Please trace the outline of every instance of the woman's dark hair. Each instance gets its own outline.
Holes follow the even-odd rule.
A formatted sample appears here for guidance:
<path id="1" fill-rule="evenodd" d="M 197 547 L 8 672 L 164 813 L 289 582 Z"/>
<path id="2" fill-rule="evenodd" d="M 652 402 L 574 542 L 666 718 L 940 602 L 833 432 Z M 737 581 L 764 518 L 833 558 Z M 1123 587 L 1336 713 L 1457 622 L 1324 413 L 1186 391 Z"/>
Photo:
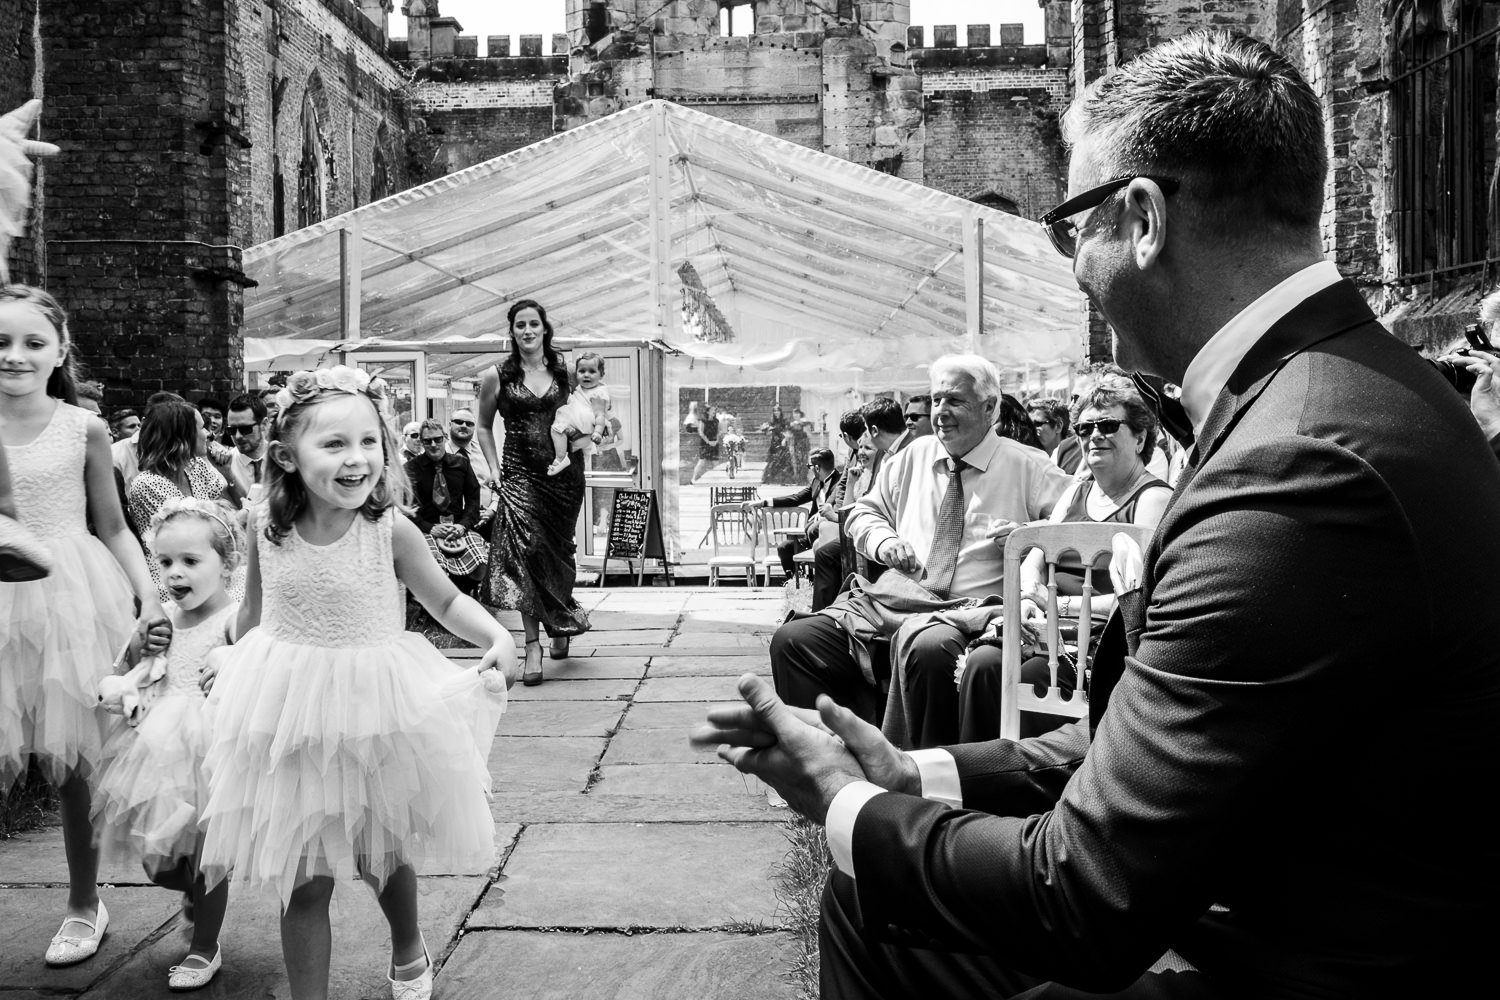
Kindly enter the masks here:
<path id="1" fill-rule="evenodd" d="M 384 465 L 376 484 L 359 511 L 368 521 L 377 522 L 387 510 L 405 503 L 410 493 L 403 465 L 399 459 L 401 447 L 391 428 L 381 416 L 376 400 L 366 392 L 359 394 L 373 407 L 381 440 Z M 280 544 L 292 530 L 296 518 L 308 505 L 308 492 L 298 472 L 285 470 L 277 460 L 266 464 L 266 513 L 265 536 L 271 543 Z M 271 449 L 292 449 L 311 409 L 332 399 L 350 394 L 327 389 L 281 410 L 270 434 Z"/>
<path id="2" fill-rule="evenodd" d="M 0 285 L 0 303 L 11 301 L 22 302 L 37 308 L 49 322 L 57 333 L 63 353 L 62 361 L 49 377 L 46 386 L 47 394 L 73 405 L 78 403 L 77 385 L 78 377 L 71 336 L 67 323 L 67 314 L 55 298 L 43 289 L 23 284 Z"/>
<path id="3" fill-rule="evenodd" d="M 139 469 L 174 479 L 195 455 L 199 436 L 199 413 L 192 405 L 179 401 L 170 401 L 156 404 L 148 409 L 141 426 L 138 444 Z"/>
<path id="4" fill-rule="evenodd" d="M 1029 414 L 1017 398 L 1007 393 L 1001 394 L 996 427 L 997 436 L 1011 439 L 1023 444 L 1045 451 Z"/>
<path id="5" fill-rule="evenodd" d="M 513 304 L 507 312 L 508 329 L 513 331 L 516 316 L 525 309 L 532 309 L 536 311 L 543 327 L 543 350 L 546 366 L 565 395 L 570 385 L 570 374 L 561 354 L 553 348 L 554 331 L 544 307 L 533 299 L 522 299 Z M 519 343 L 512 333 L 510 354 L 499 367 L 499 375 L 501 383 L 521 381 L 524 377 L 521 364 Z"/>

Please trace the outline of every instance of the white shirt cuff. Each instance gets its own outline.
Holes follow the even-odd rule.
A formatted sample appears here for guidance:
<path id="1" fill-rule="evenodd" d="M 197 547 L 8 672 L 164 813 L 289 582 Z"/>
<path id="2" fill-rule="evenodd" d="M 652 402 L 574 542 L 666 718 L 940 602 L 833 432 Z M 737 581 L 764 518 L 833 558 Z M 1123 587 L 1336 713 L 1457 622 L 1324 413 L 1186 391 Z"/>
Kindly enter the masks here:
<path id="1" fill-rule="evenodd" d="M 963 808 L 961 782 L 955 760 L 949 752 L 940 748 L 910 751 L 908 755 L 916 765 L 921 779 L 922 797 L 956 808 Z"/>
<path id="2" fill-rule="evenodd" d="M 870 799 L 885 791 L 871 782 L 855 781 L 843 787 L 836 795 L 830 806 L 825 822 L 826 838 L 835 863 L 839 870 L 851 878 L 855 877 L 852 854 L 852 844 L 855 822 L 860 811 Z"/>

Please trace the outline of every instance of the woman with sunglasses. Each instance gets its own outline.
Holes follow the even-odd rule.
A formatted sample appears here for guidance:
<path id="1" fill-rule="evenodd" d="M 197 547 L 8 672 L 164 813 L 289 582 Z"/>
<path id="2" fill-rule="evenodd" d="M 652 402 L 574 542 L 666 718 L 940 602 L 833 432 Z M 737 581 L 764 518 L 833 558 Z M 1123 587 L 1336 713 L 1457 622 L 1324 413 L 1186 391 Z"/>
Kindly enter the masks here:
<path id="1" fill-rule="evenodd" d="M 1157 444 L 1157 417 L 1128 376 L 1107 373 L 1078 397 L 1071 410 L 1072 423 L 1082 445 L 1084 465 L 1079 480 L 1059 497 L 1049 521 L 1056 522 L 1115 522 L 1155 527 L 1164 513 L 1172 488 L 1146 468 Z M 972 658 L 960 681 L 961 743 L 999 737 L 1002 687 L 997 658 L 994 669 L 986 669 L 987 662 Z M 1021 566 L 1022 617 L 1040 626 L 1046 604 L 1043 552 L 1034 549 Z M 1058 562 L 1057 589 L 1061 617 L 1075 620 L 1083 578 L 1082 564 L 1075 557 Z M 1107 566 L 1095 566 L 1092 576 L 1091 618 L 1102 623 L 1113 609 L 1114 597 Z M 1022 715 L 1022 736 L 1037 735 L 1068 720 Z M 1037 656 L 1022 664 L 1022 680 L 1050 677 L 1046 656 Z M 1058 687 L 1071 693 L 1075 682 L 1070 665 L 1059 665 Z M 1096 627 L 1091 634 L 1096 642 L 1104 629 Z"/>

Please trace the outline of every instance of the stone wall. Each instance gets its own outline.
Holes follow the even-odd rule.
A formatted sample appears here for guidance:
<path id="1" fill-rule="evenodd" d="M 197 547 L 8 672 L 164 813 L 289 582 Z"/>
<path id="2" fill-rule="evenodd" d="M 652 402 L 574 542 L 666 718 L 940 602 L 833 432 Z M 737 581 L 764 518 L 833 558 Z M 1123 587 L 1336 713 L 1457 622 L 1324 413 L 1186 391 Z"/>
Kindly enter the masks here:
<path id="1" fill-rule="evenodd" d="M 235 203 L 244 196 L 244 172 L 239 168 L 242 95 L 238 89 L 239 53 L 232 39 L 237 0 L 140 0 L 125 19 L 113 3 L 99 1 L 41 5 L 47 136 L 64 150 L 45 185 L 48 287 L 69 309 L 79 356 L 105 385 L 107 406 L 136 403 L 160 389 L 225 394 L 240 382 L 242 360 L 238 332 L 242 317 L 240 249 L 233 219 Z"/>

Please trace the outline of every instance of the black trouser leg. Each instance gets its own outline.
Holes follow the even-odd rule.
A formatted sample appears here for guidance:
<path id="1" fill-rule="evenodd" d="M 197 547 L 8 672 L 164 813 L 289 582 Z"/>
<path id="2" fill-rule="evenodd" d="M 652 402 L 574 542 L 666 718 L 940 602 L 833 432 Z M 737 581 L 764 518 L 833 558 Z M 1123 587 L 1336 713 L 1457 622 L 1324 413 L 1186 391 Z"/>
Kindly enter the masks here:
<path id="1" fill-rule="evenodd" d="M 813 584 L 811 610 L 817 611 L 828 606 L 836 599 L 843 581 L 841 546 L 836 538 L 830 542 L 814 545 Z"/>
<path id="2" fill-rule="evenodd" d="M 770 658 L 776 690 L 784 702 L 795 707 L 814 708 L 817 695 L 825 693 L 869 722 L 874 720 L 877 690 L 865 680 L 858 663 L 850 652 L 848 634 L 835 622 L 826 616 L 816 615 L 785 623 L 774 633 L 770 647 Z"/>
<path id="3" fill-rule="evenodd" d="M 953 677 L 956 662 L 966 643 L 964 634 L 947 624 L 934 624 L 922 630 L 913 642 L 906 662 L 901 666 L 908 714 L 909 735 L 913 749 L 921 749 L 958 743 L 960 727 L 958 689 Z"/>

